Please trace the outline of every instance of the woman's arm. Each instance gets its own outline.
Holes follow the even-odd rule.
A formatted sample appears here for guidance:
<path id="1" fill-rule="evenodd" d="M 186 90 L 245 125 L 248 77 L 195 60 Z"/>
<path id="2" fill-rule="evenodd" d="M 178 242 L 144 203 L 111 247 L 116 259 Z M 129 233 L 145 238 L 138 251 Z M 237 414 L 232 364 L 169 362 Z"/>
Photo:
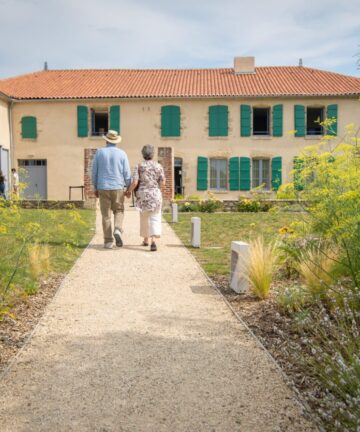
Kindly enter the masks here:
<path id="1" fill-rule="evenodd" d="M 134 179 L 128 188 L 126 192 L 126 195 L 127 193 L 130 197 L 130 195 L 137 186 L 139 182 L 139 180 L 138 179 Z"/>

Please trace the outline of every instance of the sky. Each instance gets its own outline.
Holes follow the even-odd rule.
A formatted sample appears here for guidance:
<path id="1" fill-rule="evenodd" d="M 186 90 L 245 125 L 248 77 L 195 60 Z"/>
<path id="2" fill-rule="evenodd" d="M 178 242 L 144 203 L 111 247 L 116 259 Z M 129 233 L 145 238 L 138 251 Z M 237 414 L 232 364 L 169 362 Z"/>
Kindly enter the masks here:
<path id="1" fill-rule="evenodd" d="M 255 55 L 257 66 L 297 65 L 301 57 L 305 66 L 358 76 L 360 72 L 358 62 L 360 50 L 360 0 L 132 0 L 0 0 L 0 79 L 43 69 L 44 61 L 48 62 L 49 69 L 112 68 L 203 68 L 232 67 L 234 56 Z"/>

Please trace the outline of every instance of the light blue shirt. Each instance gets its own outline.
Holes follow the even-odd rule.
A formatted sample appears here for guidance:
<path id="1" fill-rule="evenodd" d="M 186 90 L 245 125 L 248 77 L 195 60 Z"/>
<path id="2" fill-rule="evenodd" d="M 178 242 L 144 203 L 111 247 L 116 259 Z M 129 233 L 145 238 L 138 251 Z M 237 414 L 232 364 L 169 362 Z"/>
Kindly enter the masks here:
<path id="1" fill-rule="evenodd" d="M 131 172 L 127 155 L 123 150 L 119 149 L 113 144 L 107 143 L 106 147 L 98 149 L 93 160 L 92 173 L 92 180 L 95 190 L 113 190 L 124 189 L 130 185 L 131 181 Z"/>

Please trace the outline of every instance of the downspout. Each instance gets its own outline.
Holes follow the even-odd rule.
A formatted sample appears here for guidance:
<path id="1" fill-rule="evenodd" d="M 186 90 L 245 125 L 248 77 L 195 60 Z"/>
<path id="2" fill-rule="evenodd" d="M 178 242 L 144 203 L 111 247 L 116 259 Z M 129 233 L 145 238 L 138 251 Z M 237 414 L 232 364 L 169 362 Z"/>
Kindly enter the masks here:
<path id="1" fill-rule="evenodd" d="M 12 118 L 13 120 L 12 110 L 14 102 L 15 101 L 11 100 L 8 110 L 9 114 L 9 126 L 10 146 L 10 162 L 11 168 L 14 168 L 15 166 L 14 152 L 15 148 L 14 146 L 13 131 L 13 123 Z"/>

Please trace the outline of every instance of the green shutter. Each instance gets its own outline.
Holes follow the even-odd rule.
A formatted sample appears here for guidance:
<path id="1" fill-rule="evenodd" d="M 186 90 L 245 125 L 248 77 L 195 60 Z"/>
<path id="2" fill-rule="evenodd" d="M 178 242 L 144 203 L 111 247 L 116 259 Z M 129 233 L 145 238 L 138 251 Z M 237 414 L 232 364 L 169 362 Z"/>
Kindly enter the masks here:
<path id="1" fill-rule="evenodd" d="M 294 189 L 298 191 L 304 190 L 303 189 L 303 182 L 301 177 L 301 173 L 304 167 L 304 162 L 303 158 L 299 157 L 295 157 L 294 160 Z"/>
<path id="2" fill-rule="evenodd" d="M 277 191 L 282 183 L 282 157 L 278 156 L 280 157 L 273 157 L 271 166 L 272 172 L 272 189 L 276 191 L 276 189 Z"/>
<path id="3" fill-rule="evenodd" d="M 240 157 L 240 190 L 245 191 L 251 190 L 250 189 L 250 158 L 248 157 Z"/>
<path id="4" fill-rule="evenodd" d="M 176 137 L 180 136 L 180 107 L 176 106 L 169 105 L 161 107 L 161 137 Z"/>
<path id="5" fill-rule="evenodd" d="M 22 138 L 35 139 L 37 138 L 37 121 L 36 117 L 30 116 L 25 116 L 27 117 L 22 117 L 21 124 L 21 130 Z"/>
<path id="6" fill-rule="evenodd" d="M 78 130 L 78 137 L 87 137 L 88 135 L 88 108 L 85 106 L 77 106 L 77 110 Z"/>
<path id="7" fill-rule="evenodd" d="M 239 167 L 240 169 L 239 161 L 239 157 L 233 157 L 229 159 L 229 186 L 231 191 L 235 191 L 239 190 L 240 182 L 240 176 Z"/>
<path id="8" fill-rule="evenodd" d="M 304 137 L 305 135 L 305 107 L 302 105 L 295 105 L 294 108 L 294 118 L 295 136 L 298 137 Z"/>
<path id="9" fill-rule="evenodd" d="M 209 125 L 209 136 L 217 136 L 218 125 L 217 120 L 217 107 L 215 106 L 210 106 L 209 109 L 208 113 Z"/>
<path id="10" fill-rule="evenodd" d="M 283 106 L 284 105 L 280 104 L 279 105 L 275 105 L 273 108 L 273 136 L 277 137 L 281 137 L 283 134 Z"/>
<path id="11" fill-rule="evenodd" d="M 177 137 L 181 136 L 180 135 L 180 107 L 178 106 L 172 106 L 171 109 L 171 124 L 172 136 Z"/>
<path id="12" fill-rule="evenodd" d="M 209 136 L 228 136 L 228 107 L 225 105 L 216 105 L 208 107 L 210 108 L 208 113 L 209 117 Z"/>
<path id="13" fill-rule="evenodd" d="M 241 105 L 240 109 L 241 131 L 241 136 L 245 136 L 247 137 L 251 135 L 251 109 L 250 105 Z"/>
<path id="14" fill-rule="evenodd" d="M 198 157 L 197 162 L 197 190 L 201 191 L 209 189 L 208 188 L 208 159 L 205 157 Z"/>
<path id="15" fill-rule="evenodd" d="M 110 106 L 110 130 L 114 130 L 118 132 L 119 135 L 120 133 L 120 105 Z"/>
<path id="16" fill-rule="evenodd" d="M 338 106 L 337 104 L 327 105 L 327 117 L 328 119 L 333 118 L 336 120 L 327 131 L 327 134 L 330 135 L 335 136 L 337 135 L 338 127 Z"/>

